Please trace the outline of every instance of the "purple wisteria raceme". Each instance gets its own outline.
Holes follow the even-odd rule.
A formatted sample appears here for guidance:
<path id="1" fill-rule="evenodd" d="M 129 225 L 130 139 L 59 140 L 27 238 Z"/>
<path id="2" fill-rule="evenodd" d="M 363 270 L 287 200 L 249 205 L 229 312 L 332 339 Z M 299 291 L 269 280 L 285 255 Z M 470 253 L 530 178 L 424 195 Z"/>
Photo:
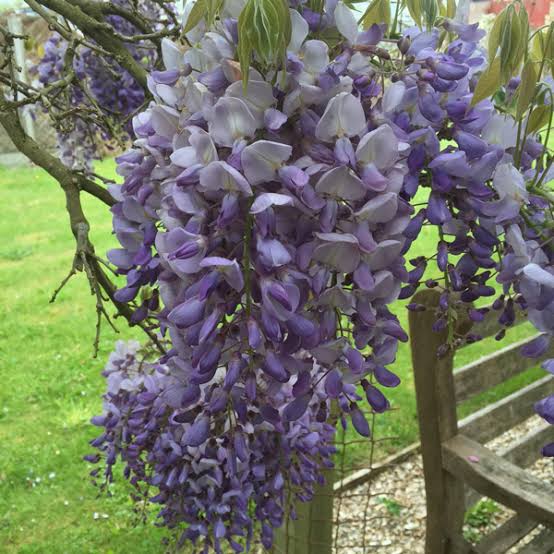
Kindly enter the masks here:
<path id="1" fill-rule="evenodd" d="M 226 541 L 237 553 L 249 548 L 257 531 L 265 548 L 272 544 L 272 529 L 281 525 L 290 501 L 308 501 L 331 460 L 335 423 L 350 424 L 364 437 L 371 432 L 362 410 L 364 402 L 377 414 L 390 408 L 384 389 L 400 384 L 388 367 L 394 362 L 398 343 L 408 338 L 388 306 L 398 298 L 409 298 L 421 285 L 442 287 L 437 329 L 447 326 L 458 299 L 470 305 L 477 299 L 497 295 L 490 281 L 497 277 L 504 294 L 495 302 L 501 323 L 512 324 L 515 301 L 527 309 L 539 329 L 552 334 L 552 242 L 542 232 L 551 228 L 540 195 L 528 191 L 543 147 L 531 137 L 521 145 L 521 164 L 515 163 L 514 121 L 497 113 L 489 99 L 471 105 L 476 73 L 486 68 L 478 27 L 444 23 L 458 37 L 439 52 L 439 31 L 408 30 L 401 44 L 399 68 L 378 70 L 391 54 L 379 47 L 385 27 L 376 25 L 360 33 L 353 15 L 344 5 L 328 2 L 323 15 L 291 10 L 292 34 L 283 69 L 250 68 L 246 88 L 237 61 L 237 13 L 225 5 L 219 21 L 208 31 L 202 21 L 185 36 L 192 47 L 163 40 L 164 71 L 152 71 L 148 83 L 155 101 L 134 119 L 135 146 L 117 160 L 123 186 L 112 186 L 114 231 L 121 246 L 107 255 L 127 281 L 116 298 L 133 306 L 136 321 L 150 321 L 171 345 L 162 359 L 136 365 L 134 352 L 129 358 L 132 369 L 121 368 L 122 352 L 109 361 L 105 414 L 95 421 L 106 430 L 94 443 L 106 454 L 109 478 L 117 456 L 122 458 L 131 482 L 152 484 L 160 491 L 152 500 L 161 504 L 160 516 L 169 527 L 186 524 L 182 537 L 219 553 Z M 404 256 L 427 223 L 440 230 L 436 252 L 405 262 Z M 344 38 L 332 49 L 312 32 L 338 31 Z M 411 204 L 420 188 L 427 189 L 425 207 L 417 212 Z M 546 418 L 553 418 L 548 401 L 538 408 Z M 437 267 L 441 278 L 428 279 L 427 269 Z M 474 320 L 484 317 L 482 310 L 470 309 Z M 528 354 L 545 348 L 545 337 Z M 383 90 L 381 75 L 393 76 Z"/>
<path id="2" fill-rule="evenodd" d="M 149 480 L 160 489 L 161 516 L 170 527 L 182 521 L 188 524 L 185 536 L 218 551 L 224 539 L 239 552 L 238 540 L 249 544 L 256 522 L 261 522 L 261 541 L 269 547 L 273 528 L 282 524 L 287 496 L 308 501 L 330 458 L 336 418 L 365 436 L 371 432 L 362 412 L 357 383 L 365 385 L 369 404 L 378 413 L 389 406 L 379 387 L 398 386 L 399 380 L 384 367 L 394 361 L 398 341 L 408 339 L 388 307 L 409 277 L 401 255 L 405 244 L 404 232 L 413 210 L 399 194 L 408 171 L 409 147 L 371 106 L 381 87 L 364 85 L 364 95 L 357 90 L 352 63 L 361 57 L 347 47 L 337 60 L 331 60 L 325 42 L 308 39 L 306 23 L 296 12 L 289 71 L 273 85 L 271 76 L 252 69 L 245 92 L 234 60 L 235 39 L 227 24 L 203 37 L 197 47 L 186 49 L 165 39 L 162 47 L 167 70 L 151 74 L 148 84 L 156 101 L 134 120 L 135 148 L 118 159 L 118 171 L 125 179 L 123 186 L 111 188 L 118 203 L 114 208 L 114 231 L 122 246 L 107 255 L 128 281 L 116 294 L 120 301 L 135 301 L 137 319 L 156 318 L 172 346 L 156 371 L 167 376 L 154 391 L 141 381 L 135 394 L 154 393 L 170 406 L 153 408 L 163 422 L 148 424 L 157 440 L 143 444 L 156 475 Z M 129 446 L 114 445 L 115 436 L 106 433 L 96 444 L 123 457 L 134 480 L 144 478 L 145 468 L 136 468 L 125 453 L 141 433 L 139 427 L 125 431 Z M 128 397 L 112 400 L 108 391 L 107 410 L 116 413 L 131 409 Z M 168 458 L 161 435 L 174 434 L 175 454 Z M 216 467 L 214 478 L 199 477 L 202 468 Z M 207 509 L 206 501 L 213 501 L 215 513 Z M 254 518 L 245 508 L 254 502 Z"/>

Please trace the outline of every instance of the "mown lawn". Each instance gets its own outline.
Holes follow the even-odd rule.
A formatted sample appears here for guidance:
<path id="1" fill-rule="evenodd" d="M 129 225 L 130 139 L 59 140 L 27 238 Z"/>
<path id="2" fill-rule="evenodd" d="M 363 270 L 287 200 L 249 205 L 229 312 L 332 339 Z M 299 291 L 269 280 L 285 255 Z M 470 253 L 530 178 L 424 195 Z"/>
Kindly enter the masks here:
<path id="1" fill-rule="evenodd" d="M 128 490 L 121 480 L 114 487 L 112 497 L 100 496 L 88 479 L 89 468 L 80 458 L 91 450 L 87 443 L 97 432 L 88 422 L 91 416 L 100 412 L 103 380 L 99 373 L 117 335 L 104 326 L 98 359 L 91 358 L 95 319 L 94 303 L 82 274 L 71 280 L 54 304 L 49 303 L 50 296 L 70 267 L 75 244 L 67 223 L 63 194 L 53 180 L 40 170 L 28 168 L 0 169 L 0 201 L 3 208 L 0 223 L 0 303 L 3 309 L 0 324 L 0 520 L 0 551 L 10 553 L 151 553 L 164 551 L 161 541 L 165 533 L 153 525 L 136 526 L 131 504 L 127 499 Z M 417 440 L 417 422 L 408 346 L 402 345 L 395 368 L 403 380 L 402 385 L 389 394 L 394 409 L 377 418 L 376 438 L 395 437 L 379 445 L 377 455 L 381 456 Z M 98 252 L 103 253 L 115 243 L 110 231 L 111 217 L 103 205 L 87 199 L 85 204 Z M 461 363 L 498 348 L 498 343 L 488 341 L 468 348 L 458 357 Z M 368 444 L 358 444 L 349 448 L 347 464 L 367 464 Z M 429 233 L 418 243 L 415 255 L 431 252 L 435 238 Z M 513 390 L 529 380 L 527 374 L 501 386 L 502 391 Z M 119 321 L 120 337 L 129 338 L 138 335 Z M 511 338 L 521 338 L 530 332 L 523 326 Z M 406 321 L 405 308 L 399 303 L 397 312 L 402 321 Z M 113 164 L 105 163 L 102 169 L 113 174 Z"/>

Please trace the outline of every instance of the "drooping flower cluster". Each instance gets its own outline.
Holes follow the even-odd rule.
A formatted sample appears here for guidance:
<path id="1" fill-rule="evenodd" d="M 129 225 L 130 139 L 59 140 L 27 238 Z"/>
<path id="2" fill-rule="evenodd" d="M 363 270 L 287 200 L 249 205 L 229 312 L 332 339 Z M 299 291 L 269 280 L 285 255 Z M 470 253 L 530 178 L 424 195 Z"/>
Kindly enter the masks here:
<path id="1" fill-rule="evenodd" d="M 166 71 L 153 73 L 149 84 L 157 102 L 134 120 L 135 149 L 119 158 L 119 172 L 126 178 L 123 187 L 111 189 L 119 202 L 114 208 L 114 230 L 123 247 L 109 253 L 109 258 L 127 277 L 127 286 L 118 292 L 118 300 L 131 301 L 141 292 L 136 319 L 157 316 L 173 347 L 163 361 L 173 379 L 179 374 L 182 386 L 171 407 L 174 420 L 181 457 L 169 460 L 155 484 L 167 483 L 158 499 L 165 504 L 161 514 L 170 526 L 180 519 L 188 523 L 187 538 L 200 537 L 217 551 L 220 539 L 232 540 L 252 532 L 253 520 L 234 509 L 220 514 L 220 520 L 206 517 L 204 498 L 216 505 L 235 493 L 235 464 L 260 478 L 242 491 L 241 502 L 255 505 L 255 520 L 262 521 L 262 541 L 269 547 L 273 528 L 282 523 L 286 497 L 283 486 L 271 491 L 271 508 L 264 505 L 269 480 L 261 477 L 279 473 L 299 499 L 308 499 L 323 467 L 297 437 L 306 430 L 324 453 L 331 452 L 332 429 L 323 424 L 330 418 L 330 401 L 334 401 L 345 426 L 348 419 L 363 436 L 370 433 L 355 386 L 361 382 L 372 409 L 383 412 L 389 404 L 378 386 L 397 386 L 399 379 L 384 367 L 394 360 L 398 340 L 407 338 L 387 306 L 396 299 L 407 274 L 401 255 L 412 208 L 399 196 L 407 170 L 408 145 L 397 138 L 391 126 L 376 123 L 372 106 L 381 88 L 352 69 L 365 58 L 348 48 L 334 61 L 325 42 L 307 39 L 308 23 L 293 10 L 294 32 L 286 78 L 276 80 L 253 69 L 245 92 L 234 57 L 233 20 L 203 37 L 198 48 L 185 51 L 167 40 L 163 45 Z M 198 477 L 199 468 L 186 456 L 212 449 L 216 440 L 225 463 L 218 481 Z M 378 27 L 360 37 L 361 45 L 375 47 L 383 32 Z M 197 487 L 195 496 L 175 479 L 177 465 Z M 108 434 L 98 444 L 112 452 L 114 437 Z M 155 444 L 148 460 L 165 456 Z M 163 307 L 157 312 L 158 294 Z M 264 448 L 252 436 L 267 443 Z"/>
<path id="2" fill-rule="evenodd" d="M 186 49 L 167 40 L 163 44 L 165 71 L 153 71 L 148 82 L 156 102 L 134 119 L 135 147 L 117 160 L 124 185 L 110 189 L 118 202 L 113 209 L 115 234 L 122 245 L 108 256 L 128 282 L 117 294 L 118 300 L 133 303 L 136 321 L 157 321 L 172 348 L 158 363 L 145 365 L 130 390 L 109 387 L 105 415 L 96 422 L 107 430 L 94 444 L 108 454 L 108 476 L 118 454 L 125 461 L 130 478 L 159 487 L 160 515 L 169 526 L 186 523 L 184 536 L 218 552 L 225 540 L 238 552 L 251 541 L 255 521 L 262 522 L 261 540 L 266 547 L 272 543 L 272 529 L 282 523 L 288 489 L 299 500 L 308 500 L 331 454 L 334 419 L 350 422 L 362 436 L 370 434 L 359 394 L 362 388 L 373 412 L 384 412 L 389 405 L 381 389 L 400 383 L 387 366 L 394 361 L 398 340 L 408 339 L 388 306 L 399 297 L 409 298 L 421 284 L 444 289 L 436 328 L 447 325 L 455 306 L 454 291 L 467 303 L 496 294 L 491 284 L 497 273 L 505 294 L 497 303 L 500 321 L 510 326 L 515 301 L 537 312 L 533 317 L 551 332 L 552 252 L 533 232 L 528 220 L 542 226 L 540 197 L 526 190 L 543 147 L 534 139 L 512 142 L 513 121 L 497 114 L 489 99 L 471 106 L 476 74 L 485 67 L 478 28 L 446 21 L 446 28 L 458 37 L 439 52 L 439 31 L 408 31 L 393 52 L 382 48 L 383 28 L 376 25 L 361 33 L 347 6 L 329 2 L 323 15 L 291 9 L 292 33 L 285 69 L 251 68 L 245 89 L 237 60 L 237 14 L 224 6 L 219 23 L 207 33 L 201 22 L 187 37 L 194 46 Z M 403 257 L 425 223 L 438 227 L 440 236 L 435 254 L 413 260 L 408 270 Z M 335 28 L 343 38 L 333 49 L 313 35 Z M 430 190 L 425 208 L 416 213 L 410 203 L 421 186 Z M 531 249 L 517 264 L 509 267 L 511 251 Z M 439 267 L 441 279 L 427 279 L 426 270 L 431 261 Z M 484 310 L 470 309 L 471 318 L 480 320 Z M 512 242 L 517 228 L 524 243 Z"/>
<path id="3" fill-rule="evenodd" d="M 119 455 L 126 464 L 126 474 L 135 487 L 147 483 L 158 487 L 158 494 L 149 500 L 163 505 L 160 515 L 170 528 L 186 524 L 185 538 L 196 541 L 198 537 L 211 537 L 207 542 L 218 552 L 225 537 L 233 549 L 239 552 L 248 549 L 253 537 L 253 519 L 250 509 L 255 504 L 255 520 L 261 524 L 262 539 L 267 545 L 271 543 L 272 528 L 281 524 L 285 486 L 303 485 L 302 493 L 308 497 L 314 484 L 321 480 L 319 472 L 322 466 L 331 467 L 332 444 L 335 428 L 317 415 L 322 403 L 327 404 L 322 384 L 311 399 L 305 414 L 277 433 L 258 412 L 256 416 L 243 414 L 240 405 L 240 388 L 232 385 L 228 373 L 221 369 L 210 383 L 201 384 L 193 390 L 190 386 L 188 373 L 177 358 L 172 358 L 165 364 L 153 364 L 144 360 L 138 343 L 120 341 L 106 366 L 108 388 L 105 398 L 105 415 L 92 419 L 94 423 L 105 427 L 105 433 L 92 443 L 104 449 L 111 479 L 111 468 Z M 227 398 L 221 391 L 231 394 L 232 401 L 236 398 L 236 425 L 234 431 L 222 428 L 220 433 L 210 433 L 210 418 L 227 409 Z M 274 391 L 283 404 L 294 399 L 291 386 Z M 209 401 L 209 413 L 203 401 L 206 397 Z M 96 461 L 98 457 L 93 455 L 88 460 Z M 238 427 L 239 419 L 245 422 Z"/>
<path id="4" fill-rule="evenodd" d="M 458 38 L 441 53 L 434 51 L 438 38 L 438 33 L 420 33 L 404 47 L 417 58 L 404 74 L 384 92 L 382 103 L 385 116 L 409 135 L 404 138 L 412 147 L 409 160 L 410 174 L 406 179 L 403 194 L 412 199 L 421 185 L 429 187 L 430 193 L 426 205 L 413 219 L 405 234 L 410 242 L 415 241 L 424 224 L 437 226 L 440 237 L 436 252 L 429 256 L 413 260 L 415 267 L 410 273 L 409 285 L 401 291 L 401 297 L 409 299 L 419 286 L 442 286 L 443 292 L 435 329 L 445 328 L 460 301 L 469 304 L 469 317 L 477 323 L 484 318 L 486 310 L 473 308 L 472 303 L 486 297 L 496 297 L 492 305 L 498 313 L 498 322 L 506 328 L 497 334 L 498 341 L 515 321 L 517 310 L 525 311 L 533 324 L 542 334 L 522 350 L 523 357 L 544 358 L 548 354 L 554 330 L 554 256 L 551 182 L 554 175 L 542 162 L 544 148 L 535 135 L 523 136 L 514 118 L 497 112 L 488 99 L 471 106 L 476 73 L 484 69 L 485 59 L 477 43 L 483 34 L 476 25 L 468 26 L 447 22 L 446 29 L 458 33 Z M 550 423 L 554 422 L 554 396 L 537 403 L 537 412 Z M 423 276 L 431 259 L 443 276 L 437 280 Z M 521 83 L 521 79 L 511 79 L 506 88 L 506 99 L 513 98 Z M 473 342 L 482 338 L 472 332 L 456 340 Z M 554 360 L 548 358 L 542 365 L 554 374 Z M 546 455 L 554 455 L 554 444 L 543 449 Z M 499 297 L 494 286 L 495 282 L 502 286 Z M 442 149 L 441 140 L 449 140 L 449 144 Z M 455 347 L 456 343 L 444 345 L 444 349 Z"/>
<path id="5" fill-rule="evenodd" d="M 144 91 L 131 74 L 120 66 L 114 59 L 101 55 L 96 50 L 80 44 L 72 55 L 72 68 L 75 73 L 74 82 L 63 94 L 65 100 L 63 106 L 69 117 L 65 114 L 59 118 L 57 126 L 58 149 L 60 158 L 65 165 L 73 169 L 89 170 L 93 160 L 102 156 L 102 148 L 111 147 L 110 140 L 127 141 L 132 130 L 131 117 L 141 107 L 145 100 Z M 68 44 L 56 31 L 44 43 L 44 55 L 32 71 L 43 86 L 54 85 L 67 75 L 66 60 Z M 156 57 L 155 45 L 147 41 L 127 43 L 126 47 L 135 59 L 149 68 L 153 67 Z M 135 36 L 139 30 L 120 15 L 108 15 L 105 22 L 122 36 Z M 139 7 L 142 17 L 157 25 L 161 17 L 160 6 L 149 0 L 140 0 Z M 105 115 L 109 116 L 111 124 L 108 128 L 91 107 L 93 101 Z M 124 9 L 130 7 L 129 0 L 118 0 L 112 3 Z M 59 92 L 54 90 L 53 94 L 55 98 Z M 49 106 L 47 110 L 54 110 L 53 106 Z"/>
<path id="6" fill-rule="evenodd" d="M 523 357 L 544 358 L 548 354 L 554 330 L 554 256 L 551 181 L 554 176 L 549 168 L 542 165 L 543 146 L 534 135 L 522 136 L 517 124 L 511 116 L 500 114 L 488 100 L 471 105 L 476 73 L 484 68 L 485 60 L 477 42 L 483 35 L 476 25 L 469 26 L 447 23 L 446 28 L 459 35 L 441 54 L 434 50 L 439 35 L 435 33 L 419 33 L 407 49 L 417 57 L 400 78 L 389 86 L 382 97 L 383 112 L 408 136 L 402 138 L 412 146 L 409 160 L 410 174 L 405 180 L 403 194 L 412 199 L 421 185 L 431 189 L 426 205 L 413 219 L 405 234 L 410 242 L 415 241 L 424 224 L 437 226 L 440 237 L 435 254 L 413 260 L 414 268 L 410 273 L 409 285 L 402 290 L 401 297 L 409 299 L 419 286 L 441 286 L 443 291 L 435 329 L 445 328 L 460 302 L 468 304 L 469 317 L 476 322 L 483 320 L 487 309 L 473 309 L 473 303 L 483 298 L 495 297 L 492 307 L 498 312 L 498 322 L 505 328 L 496 335 L 499 341 L 514 323 L 517 310 L 526 312 L 529 319 L 542 334 L 522 350 Z M 553 396 L 537 404 L 537 412 L 550 422 L 554 421 Z M 423 277 L 428 264 L 432 259 L 442 276 L 438 279 Z M 506 88 L 506 98 L 513 97 L 521 81 L 513 78 Z M 456 341 L 474 342 L 482 337 L 470 332 Z M 554 374 L 554 361 L 547 358 L 542 367 Z M 548 445 L 542 452 L 554 455 L 554 445 Z M 501 294 L 497 295 L 494 283 L 501 284 Z M 451 141 L 446 147 L 442 148 L 441 140 Z M 457 345 L 444 345 L 445 350 Z"/>

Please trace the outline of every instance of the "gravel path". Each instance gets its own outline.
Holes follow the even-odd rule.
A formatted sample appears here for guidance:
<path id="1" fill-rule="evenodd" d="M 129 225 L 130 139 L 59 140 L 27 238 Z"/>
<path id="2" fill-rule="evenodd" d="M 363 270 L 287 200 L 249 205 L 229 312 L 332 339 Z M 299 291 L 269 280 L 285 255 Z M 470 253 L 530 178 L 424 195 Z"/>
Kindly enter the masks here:
<path id="1" fill-rule="evenodd" d="M 400 464 L 385 471 L 379 475 L 369 484 L 365 484 L 343 494 L 335 500 L 335 510 L 340 522 L 335 551 L 338 554 L 419 554 L 424 552 L 425 522 L 426 513 L 425 504 L 425 496 L 421 456 L 417 455 Z M 485 506 L 485 516 L 476 518 L 474 526 L 465 525 L 466 536 L 479 537 L 489 532 L 512 515 L 511 511 L 489 500 Z M 496 452 L 531 430 L 544 423 L 540 418 L 534 416 L 486 445 Z M 541 458 L 530 469 L 534 475 L 554 484 L 554 473 L 553 460 Z M 516 554 L 521 547 L 521 543 L 510 550 L 510 554 Z"/>

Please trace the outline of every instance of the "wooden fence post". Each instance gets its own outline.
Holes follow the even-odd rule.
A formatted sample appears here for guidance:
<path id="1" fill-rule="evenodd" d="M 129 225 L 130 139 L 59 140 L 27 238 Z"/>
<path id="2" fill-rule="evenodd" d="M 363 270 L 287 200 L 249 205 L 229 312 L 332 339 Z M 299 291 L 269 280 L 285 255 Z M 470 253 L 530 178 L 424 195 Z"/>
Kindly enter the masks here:
<path id="1" fill-rule="evenodd" d="M 331 554 L 333 539 L 333 494 L 334 474 L 333 470 L 325 470 L 325 477 L 326 481 L 324 486 L 317 486 L 312 501 L 306 503 L 297 502 L 295 506 L 298 518 L 294 520 L 287 518 L 282 528 L 275 531 L 274 545 L 272 549 L 272 554 Z"/>
<path id="2" fill-rule="evenodd" d="M 410 336 L 423 464 L 425 478 L 427 511 L 426 554 L 451 554 L 456 546 L 449 543 L 449 538 L 459 533 L 462 527 L 465 508 L 463 483 L 456 480 L 443 469 L 441 442 L 445 441 L 457 434 L 456 402 L 453 375 L 453 352 L 439 359 L 436 354 L 439 346 L 447 342 L 447 330 L 436 333 L 432 331 L 432 326 L 435 321 L 440 294 L 437 290 L 423 290 L 416 294 L 413 301 L 426 307 L 424 312 L 409 312 Z"/>

